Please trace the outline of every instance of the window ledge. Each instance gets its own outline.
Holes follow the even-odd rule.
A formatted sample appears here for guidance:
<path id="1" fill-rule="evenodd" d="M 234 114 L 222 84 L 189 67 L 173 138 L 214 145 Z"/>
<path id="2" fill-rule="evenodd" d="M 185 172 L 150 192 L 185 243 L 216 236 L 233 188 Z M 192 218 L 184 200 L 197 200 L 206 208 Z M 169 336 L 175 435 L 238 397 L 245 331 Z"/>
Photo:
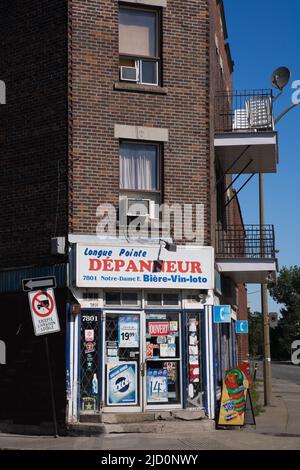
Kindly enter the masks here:
<path id="1" fill-rule="evenodd" d="M 154 85 L 147 85 L 132 83 L 124 83 L 118 82 L 114 84 L 114 90 L 121 91 L 129 91 L 143 93 L 148 93 L 165 95 L 169 92 L 167 88 Z"/>

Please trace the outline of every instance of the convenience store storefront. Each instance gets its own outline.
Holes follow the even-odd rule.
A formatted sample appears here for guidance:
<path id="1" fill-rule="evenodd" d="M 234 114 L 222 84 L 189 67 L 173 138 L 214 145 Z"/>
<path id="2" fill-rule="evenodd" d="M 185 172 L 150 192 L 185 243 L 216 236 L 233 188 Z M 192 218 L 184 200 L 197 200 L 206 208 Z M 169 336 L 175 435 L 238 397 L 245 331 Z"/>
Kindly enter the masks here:
<path id="1" fill-rule="evenodd" d="M 214 273 L 213 248 L 207 247 L 181 246 L 173 253 L 158 245 L 147 246 L 90 245 L 80 243 L 73 247 L 76 253 L 74 294 L 81 307 L 80 314 L 74 315 L 69 311 L 68 346 L 68 421 L 77 421 L 80 414 L 91 413 L 145 412 L 151 410 L 166 410 L 190 408 L 205 409 L 209 418 L 214 416 L 215 384 L 212 313 Z"/>

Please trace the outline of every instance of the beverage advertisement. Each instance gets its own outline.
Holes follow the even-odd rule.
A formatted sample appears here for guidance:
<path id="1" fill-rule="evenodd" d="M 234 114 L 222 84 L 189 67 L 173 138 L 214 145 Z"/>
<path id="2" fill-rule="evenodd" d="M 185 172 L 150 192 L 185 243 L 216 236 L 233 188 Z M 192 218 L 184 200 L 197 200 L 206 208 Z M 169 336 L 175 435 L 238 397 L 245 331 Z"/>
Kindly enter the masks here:
<path id="1" fill-rule="evenodd" d="M 109 363 L 107 366 L 107 405 L 137 405 L 138 401 L 137 372 L 137 362 L 127 362 L 125 363 Z"/>
<path id="2" fill-rule="evenodd" d="M 168 369 L 147 369 L 147 399 L 148 403 L 157 403 L 168 402 Z"/>

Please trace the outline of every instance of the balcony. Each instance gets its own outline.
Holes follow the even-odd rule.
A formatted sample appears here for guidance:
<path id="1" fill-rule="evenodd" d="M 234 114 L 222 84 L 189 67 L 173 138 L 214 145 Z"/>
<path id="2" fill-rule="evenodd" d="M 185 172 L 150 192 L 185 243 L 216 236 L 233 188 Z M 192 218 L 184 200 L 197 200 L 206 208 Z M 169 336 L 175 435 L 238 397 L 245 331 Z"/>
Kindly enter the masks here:
<path id="1" fill-rule="evenodd" d="M 267 225 L 263 226 L 255 225 L 247 225 L 243 226 L 227 226 L 226 229 L 217 229 L 216 236 L 216 262 L 218 271 L 226 276 L 231 278 L 235 283 L 248 283 L 263 284 L 276 280 L 277 264 L 275 246 L 275 235 L 273 225 Z"/>
<path id="2" fill-rule="evenodd" d="M 278 160 L 278 142 L 277 133 L 274 128 L 273 109 L 273 97 L 272 90 L 262 90 L 253 90 L 222 92 L 218 92 L 215 98 L 215 135 L 214 142 L 216 154 L 219 160 L 221 169 L 224 174 L 255 173 L 276 173 Z"/>

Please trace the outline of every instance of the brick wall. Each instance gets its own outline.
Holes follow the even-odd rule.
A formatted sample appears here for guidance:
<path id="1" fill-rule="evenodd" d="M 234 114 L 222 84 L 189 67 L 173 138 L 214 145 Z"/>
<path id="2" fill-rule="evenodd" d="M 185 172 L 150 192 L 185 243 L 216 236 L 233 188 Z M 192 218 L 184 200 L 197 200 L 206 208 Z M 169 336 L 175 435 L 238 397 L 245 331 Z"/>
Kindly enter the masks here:
<path id="1" fill-rule="evenodd" d="M 0 268 L 57 262 L 50 254 L 50 240 L 52 236 L 67 234 L 67 28 L 66 1 L 58 0 L 1 0 L 0 5 L 0 78 L 6 82 L 7 92 L 7 104 L 0 107 L 0 125 L 4 130 L 4 140 L 0 143 L 1 163 L 0 206 Z"/>
<path id="2" fill-rule="evenodd" d="M 104 202 L 111 202 L 118 206 L 119 190 L 119 142 L 114 137 L 114 124 L 122 124 L 169 128 L 169 142 L 163 145 L 163 198 L 165 203 L 201 203 L 205 204 L 206 241 L 209 241 L 210 212 L 209 109 L 209 21 L 207 0 L 192 0 L 188 2 L 173 0 L 162 11 L 163 33 L 163 87 L 167 89 L 167 94 L 143 93 L 115 90 L 113 85 L 119 81 L 118 22 L 118 0 L 103 0 L 99 9 L 99 1 L 71 0 L 69 18 L 72 39 L 70 43 L 70 67 L 72 79 L 70 110 L 72 117 L 72 149 L 71 162 L 73 181 L 69 222 L 71 231 L 75 233 L 94 233 L 97 221 L 95 216 L 97 206 Z"/>
<path id="3" fill-rule="evenodd" d="M 220 9 L 216 1 L 196 0 L 185 2 L 173 0 L 162 10 L 163 28 L 162 50 L 163 64 L 163 87 L 167 90 L 166 94 L 114 90 L 114 85 L 119 81 L 118 52 L 118 0 L 113 0 L 91 1 L 77 0 L 26 0 L 14 3 L 4 0 L 0 4 L 1 48 L 0 75 L 7 85 L 7 105 L 0 108 L 0 125 L 5 131 L 5 139 L 1 147 L 4 172 L 1 183 L 0 248 L 0 264 L 2 268 L 33 264 L 46 264 L 58 261 L 50 255 L 50 240 L 52 236 L 64 235 L 68 232 L 94 234 L 97 222 L 96 209 L 102 202 L 111 202 L 118 206 L 119 190 L 119 142 L 114 137 L 114 124 L 124 124 L 169 128 L 169 143 L 164 144 L 162 173 L 163 201 L 169 203 L 203 203 L 205 207 L 206 244 L 213 243 L 215 216 L 215 181 L 212 120 L 213 100 L 218 84 L 219 67 L 216 56 L 215 35 L 219 37 L 220 52 L 224 66 L 224 79 L 227 83 L 230 79 L 221 28 Z"/>

